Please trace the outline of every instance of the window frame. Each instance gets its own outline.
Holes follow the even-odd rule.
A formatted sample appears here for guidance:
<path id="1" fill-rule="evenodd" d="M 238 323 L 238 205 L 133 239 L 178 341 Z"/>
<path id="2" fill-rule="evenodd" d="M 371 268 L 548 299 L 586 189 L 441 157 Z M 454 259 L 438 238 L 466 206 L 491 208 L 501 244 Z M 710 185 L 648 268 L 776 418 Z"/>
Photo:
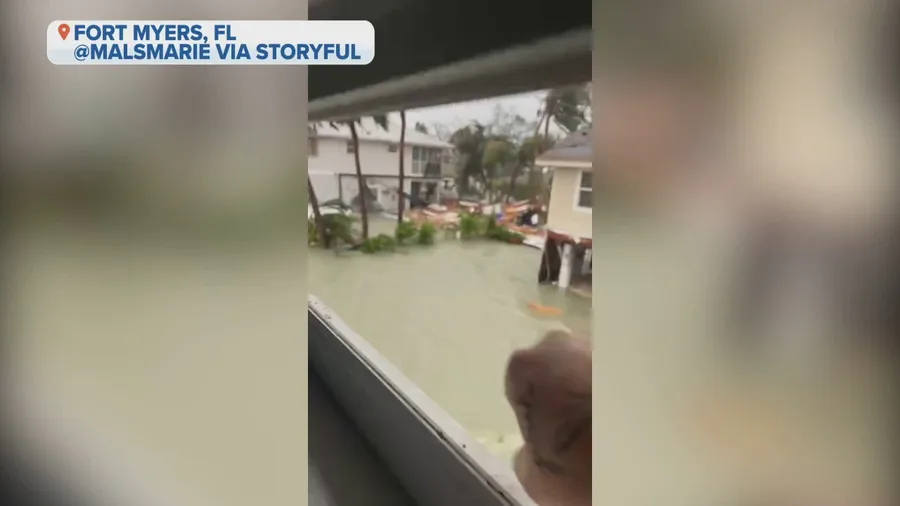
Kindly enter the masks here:
<path id="1" fill-rule="evenodd" d="M 411 152 L 411 164 L 410 171 L 411 175 L 420 176 L 424 174 L 424 170 L 426 161 L 421 156 L 426 153 L 424 147 L 413 145 Z"/>
<path id="2" fill-rule="evenodd" d="M 593 213 L 593 203 L 592 199 L 593 195 L 593 174 L 592 170 L 580 169 L 579 171 L 577 183 L 575 186 L 574 199 L 573 206 L 575 211 L 587 213 Z M 591 206 L 585 206 L 581 205 L 581 197 L 583 192 L 591 192 Z M 591 181 L 590 186 L 586 187 L 584 185 L 584 178 L 585 174 L 590 175 Z"/>

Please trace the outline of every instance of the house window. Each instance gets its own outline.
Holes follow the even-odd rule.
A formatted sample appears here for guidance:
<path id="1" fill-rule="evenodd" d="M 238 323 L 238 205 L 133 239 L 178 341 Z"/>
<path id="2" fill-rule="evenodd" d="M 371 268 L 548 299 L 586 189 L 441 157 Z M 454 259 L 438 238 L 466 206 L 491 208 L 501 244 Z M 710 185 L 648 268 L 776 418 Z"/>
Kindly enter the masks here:
<path id="1" fill-rule="evenodd" d="M 399 148 L 400 147 L 396 144 L 392 144 L 394 143 L 388 145 L 388 150 L 389 152 L 394 153 L 398 152 Z"/>
<path id="2" fill-rule="evenodd" d="M 317 138 L 313 137 L 308 137 L 308 157 L 314 157 L 318 155 L 318 145 Z"/>
<path id="3" fill-rule="evenodd" d="M 352 141 L 347 141 L 346 144 L 346 153 L 354 153 L 354 146 Z"/>
<path id="4" fill-rule="evenodd" d="M 580 208 L 592 209 L 592 172 L 582 171 L 580 173 L 580 179 L 577 197 L 577 207 Z"/>
<path id="5" fill-rule="evenodd" d="M 426 148 L 417 146 L 413 146 L 412 151 L 412 174 L 420 175 L 425 172 L 426 166 L 430 164 L 439 166 L 443 155 L 442 150 L 433 148 Z"/>
<path id="6" fill-rule="evenodd" d="M 425 150 L 418 146 L 413 146 L 412 151 L 412 165 L 411 169 L 412 174 L 416 175 L 420 175 L 424 173 L 425 157 Z"/>

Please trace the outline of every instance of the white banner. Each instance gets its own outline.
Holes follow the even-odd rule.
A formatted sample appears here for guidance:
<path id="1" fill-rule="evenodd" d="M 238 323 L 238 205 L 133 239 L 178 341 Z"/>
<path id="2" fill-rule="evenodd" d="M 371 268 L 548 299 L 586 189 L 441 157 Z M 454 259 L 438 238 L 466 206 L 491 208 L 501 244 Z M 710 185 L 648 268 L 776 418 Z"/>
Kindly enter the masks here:
<path id="1" fill-rule="evenodd" d="M 47 32 L 47 58 L 54 65 L 367 65 L 374 59 L 375 49 L 374 25 L 367 21 L 63 21 L 50 22 Z"/>

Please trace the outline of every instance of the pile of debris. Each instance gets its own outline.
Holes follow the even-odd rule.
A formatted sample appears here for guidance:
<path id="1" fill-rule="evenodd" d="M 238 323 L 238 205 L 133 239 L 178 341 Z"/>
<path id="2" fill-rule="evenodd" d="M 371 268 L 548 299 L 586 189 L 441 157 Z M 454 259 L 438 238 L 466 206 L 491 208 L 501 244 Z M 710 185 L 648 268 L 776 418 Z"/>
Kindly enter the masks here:
<path id="1" fill-rule="evenodd" d="M 483 204 L 475 202 L 462 201 L 449 205 L 431 204 L 423 208 L 410 210 L 405 213 L 405 218 L 417 224 L 432 223 L 440 229 L 447 231 L 458 230 L 460 215 L 465 214 L 478 214 L 494 216 L 500 225 L 525 236 L 524 244 L 542 249 L 546 238 L 546 234 L 543 228 L 539 226 L 539 216 L 546 209 L 527 200 L 505 204 Z"/>

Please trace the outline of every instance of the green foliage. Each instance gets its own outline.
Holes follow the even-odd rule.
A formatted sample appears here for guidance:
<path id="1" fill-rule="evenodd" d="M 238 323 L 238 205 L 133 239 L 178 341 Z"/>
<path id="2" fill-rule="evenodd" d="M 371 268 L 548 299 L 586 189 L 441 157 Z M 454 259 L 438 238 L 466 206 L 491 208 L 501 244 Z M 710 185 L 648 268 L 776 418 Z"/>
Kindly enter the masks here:
<path id="1" fill-rule="evenodd" d="M 511 140 L 503 138 L 488 139 L 484 146 L 484 151 L 482 161 L 482 166 L 488 179 L 492 179 L 497 176 L 502 175 L 506 175 L 511 171 L 517 160 L 517 147 Z"/>
<path id="2" fill-rule="evenodd" d="M 463 239 L 471 239 L 483 236 L 487 228 L 489 220 L 487 220 L 485 216 L 478 214 L 467 213 L 460 215 L 459 223 L 460 237 Z"/>
<path id="3" fill-rule="evenodd" d="M 419 231 L 417 229 L 414 223 L 405 221 L 397 225 L 395 232 L 395 237 L 398 244 L 403 245 L 408 244 L 414 240 Z"/>
<path id="4" fill-rule="evenodd" d="M 372 238 L 366 239 L 361 243 L 360 247 L 360 251 L 364 253 L 371 254 L 375 253 L 379 251 L 378 246 L 376 239 L 373 236 Z"/>
<path id="5" fill-rule="evenodd" d="M 479 123 L 475 122 L 454 132 L 451 136 L 450 141 L 454 146 L 457 156 L 457 166 L 456 170 L 459 177 L 459 184 L 461 193 L 467 193 L 469 189 L 468 184 L 470 178 L 480 180 L 484 180 L 484 174 L 482 163 L 487 136 L 486 127 Z"/>
<path id="6" fill-rule="evenodd" d="M 338 214 L 327 214 L 321 216 L 325 238 L 325 244 L 320 244 L 319 238 L 314 219 L 309 219 L 307 227 L 308 235 L 308 244 L 312 246 L 317 246 L 325 248 L 336 248 L 343 244 L 354 244 L 353 228 L 354 220 L 349 216 Z"/>
<path id="7" fill-rule="evenodd" d="M 545 122 L 545 130 L 551 122 L 555 124 L 565 132 L 573 132 L 586 124 L 591 112 L 591 99 L 589 86 L 583 85 L 575 85 L 549 90 L 543 101 L 542 114 Z"/>
<path id="8" fill-rule="evenodd" d="M 524 240 L 524 236 L 521 234 L 508 229 L 500 225 L 497 221 L 495 217 L 485 215 L 471 214 L 465 214 L 460 217 L 460 237 L 466 239 L 483 238 L 514 244 L 521 244 Z"/>
<path id="9" fill-rule="evenodd" d="M 421 245 L 432 245 L 435 241 L 435 237 L 437 233 L 437 228 L 432 224 L 427 222 L 422 224 L 418 231 L 417 243 Z"/>
<path id="10" fill-rule="evenodd" d="M 352 217 L 340 214 L 330 214 L 322 216 L 325 226 L 326 237 L 339 240 L 345 243 L 351 243 L 354 241 L 353 234 L 353 225 L 354 221 Z"/>
<path id="11" fill-rule="evenodd" d="M 516 181 L 522 172 L 533 167 L 535 158 L 552 147 L 556 137 L 549 127 L 553 126 L 565 133 L 570 133 L 589 124 L 591 113 L 591 99 L 589 85 L 573 85 L 549 90 L 542 101 L 537 117 L 533 123 L 499 107 L 491 120 L 483 124 L 474 122 L 455 131 L 448 139 L 455 147 L 459 191 L 460 195 L 472 193 L 473 189 L 469 187 L 469 181 L 478 181 L 484 186 L 500 175 L 509 179 L 503 190 L 508 194 L 516 191 Z M 520 194 L 532 188 L 523 187 L 516 198 L 529 198 L 536 195 Z M 486 190 L 489 198 L 493 201 L 495 187 Z"/>
<path id="12" fill-rule="evenodd" d="M 524 236 L 521 234 L 510 230 L 504 227 L 497 225 L 492 226 L 486 234 L 487 239 L 495 240 L 512 244 L 521 244 L 524 240 Z"/>
<path id="13" fill-rule="evenodd" d="M 499 230 L 503 229 L 497 222 L 496 218 L 491 217 L 486 220 L 485 231 L 485 236 L 490 237 L 494 234 Z"/>
<path id="14" fill-rule="evenodd" d="M 386 234 L 379 234 L 374 238 L 377 244 L 381 251 L 395 251 L 397 244 L 397 242 L 394 237 Z"/>
<path id="15" fill-rule="evenodd" d="M 540 187 L 534 184 L 530 181 L 524 183 L 518 182 L 514 186 L 510 195 L 513 201 L 529 200 L 536 195 L 540 195 Z"/>
<path id="16" fill-rule="evenodd" d="M 357 242 L 360 251 L 367 254 L 373 254 L 396 251 L 398 246 L 415 244 L 424 245 L 433 245 L 437 229 L 433 224 L 427 223 L 417 228 L 415 224 L 410 222 L 404 222 L 397 226 L 394 235 L 382 234 Z M 334 221 L 342 224 L 353 223 L 342 216 Z M 354 244 L 352 237 L 348 237 L 344 242 Z M 341 215 L 328 215 L 329 218 Z"/>
<path id="17" fill-rule="evenodd" d="M 391 252 L 395 250 L 397 243 L 395 239 L 389 235 L 385 234 L 380 234 L 376 236 L 365 240 L 361 244 L 360 250 L 364 253 L 371 254 L 383 252 Z"/>

